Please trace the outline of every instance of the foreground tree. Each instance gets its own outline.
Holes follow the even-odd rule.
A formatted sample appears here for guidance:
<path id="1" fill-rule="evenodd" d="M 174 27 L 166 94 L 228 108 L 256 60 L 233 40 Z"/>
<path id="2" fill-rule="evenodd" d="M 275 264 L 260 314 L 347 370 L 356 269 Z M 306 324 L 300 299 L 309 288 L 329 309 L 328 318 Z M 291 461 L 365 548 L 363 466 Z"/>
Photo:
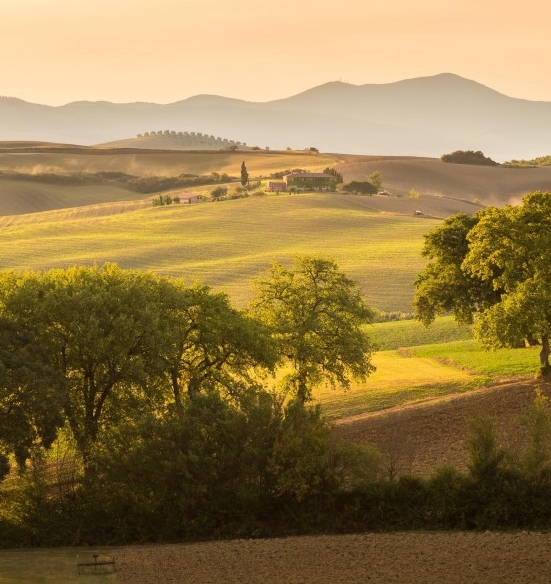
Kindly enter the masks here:
<path id="1" fill-rule="evenodd" d="M 349 388 L 351 378 L 363 379 L 374 370 L 371 360 L 372 347 L 369 339 L 362 326 L 372 320 L 373 312 L 364 304 L 357 285 L 342 273 L 333 260 L 321 257 L 302 256 L 296 258 L 291 270 L 275 262 L 269 271 L 255 282 L 257 295 L 252 305 L 251 313 L 270 329 L 279 349 L 279 353 L 285 363 L 290 362 L 293 371 L 285 378 L 286 385 L 294 394 L 301 405 L 312 398 L 312 389 L 324 380 L 334 387 Z"/>
<path id="2" fill-rule="evenodd" d="M 156 336 L 158 317 L 157 304 L 157 278 L 151 274 L 122 270 L 113 264 L 100 268 L 77 267 L 64 270 L 52 270 L 42 273 L 32 271 L 21 276 L 11 273 L 4 274 L 0 284 L 0 293 L 4 315 L 14 321 L 25 334 L 35 338 L 47 356 L 47 363 L 61 380 L 59 400 L 85 466 L 90 459 L 92 450 L 107 419 L 112 423 L 119 419 L 146 388 L 147 370 L 154 350 L 158 343 Z"/>
<path id="3" fill-rule="evenodd" d="M 181 281 L 163 282 L 160 305 L 161 324 L 164 330 L 158 349 L 162 371 L 169 376 L 175 405 L 181 418 L 184 414 L 184 395 L 192 399 L 198 395 L 213 390 L 222 395 L 233 397 L 258 383 L 260 369 L 272 369 L 276 360 L 274 346 L 264 328 L 252 319 L 232 307 L 226 294 L 212 292 L 209 287 L 199 284 L 188 287 Z"/>
<path id="4" fill-rule="evenodd" d="M 8 459 L 10 454 L 14 455 L 18 464 L 23 467 L 32 447 L 37 444 L 48 448 L 53 441 L 62 422 L 61 409 L 61 381 L 48 364 L 48 358 L 43 346 L 28 332 L 24 330 L 15 322 L 0 316 L 0 480 L 9 469 Z"/>
<path id="5" fill-rule="evenodd" d="M 551 192 L 535 192 L 524 196 L 522 205 L 505 207 L 500 209 L 489 207 L 472 217 L 457 215 L 448 219 L 444 224 L 427 235 L 423 254 L 431 260 L 416 281 L 415 310 L 417 319 L 428 325 L 438 315 L 451 311 L 460 322 L 475 323 L 475 334 L 487 348 L 516 347 L 526 343 L 541 343 L 540 362 L 540 374 L 547 374 L 551 369 L 549 362 L 551 326 L 551 273 Z"/>

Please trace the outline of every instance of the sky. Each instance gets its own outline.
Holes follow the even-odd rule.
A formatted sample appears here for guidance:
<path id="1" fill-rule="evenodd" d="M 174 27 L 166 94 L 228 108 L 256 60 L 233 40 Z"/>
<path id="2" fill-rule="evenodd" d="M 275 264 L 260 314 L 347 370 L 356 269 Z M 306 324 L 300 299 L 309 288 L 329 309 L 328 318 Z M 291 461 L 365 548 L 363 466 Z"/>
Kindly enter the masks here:
<path id="1" fill-rule="evenodd" d="M 551 50 L 551 2 L 544 0 L 338 0 L 19 0 L 0 0 L 0 55 L 1 59 L 0 94 L 52 106 L 82 100 L 97 101 L 170 103 L 199 94 L 213 94 L 253 101 L 266 101 L 287 97 L 324 83 L 339 80 L 357 85 L 390 82 L 448 72 L 472 79 L 509 96 L 533 100 L 551 101 L 551 78 L 546 67 Z"/>

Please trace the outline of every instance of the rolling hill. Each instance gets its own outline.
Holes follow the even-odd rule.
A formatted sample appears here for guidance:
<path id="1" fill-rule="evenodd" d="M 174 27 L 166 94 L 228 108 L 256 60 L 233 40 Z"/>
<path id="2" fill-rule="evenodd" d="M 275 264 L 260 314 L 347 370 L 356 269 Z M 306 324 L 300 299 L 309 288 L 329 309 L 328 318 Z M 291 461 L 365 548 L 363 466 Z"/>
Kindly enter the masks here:
<path id="1" fill-rule="evenodd" d="M 443 163 L 439 159 L 399 156 L 377 156 L 317 153 L 301 151 L 194 151 L 162 149 L 120 148 L 100 148 L 44 143 L 0 142 L 0 216 L 33 212 L 123 200 L 144 200 L 144 195 L 126 189 L 121 184 L 61 185 L 42 175 L 50 173 L 69 176 L 101 172 L 118 172 L 140 177 L 155 176 L 177 176 L 183 173 L 206 175 L 215 172 L 238 177 L 241 163 L 244 159 L 251 178 L 265 177 L 282 170 L 300 168 L 315 172 L 330 166 L 338 169 L 346 182 L 365 179 L 374 169 L 382 172 L 384 188 L 395 197 L 385 198 L 369 197 L 363 204 L 380 211 L 411 214 L 418 210 L 429 216 L 442 218 L 458 212 L 474 212 L 482 205 L 500 205 L 518 202 L 526 192 L 551 189 L 551 167 L 521 168 L 489 167 Z M 34 181 L 13 180 L 9 173 L 35 174 Z M 407 195 L 412 188 L 423 196 L 420 200 L 407 199 Z M 173 137 L 164 135 L 158 137 L 162 145 Z"/>
<path id="2" fill-rule="evenodd" d="M 201 94 L 171 104 L 138 103 L 76 102 L 57 107 L 30 103 L 14 98 L 0 98 L 0 117 L 3 121 L 0 139 L 50 141 L 92 145 L 108 142 L 154 130 L 185 131 L 217 136 L 230 136 L 237 141 L 280 149 L 288 147 L 303 149 L 312 145 L 325 152 L 425 156 L 438 157 L 444 153 L 460 149 L 481 150 L 495 160 L 502 161 L 514 158 L 531 158 L 548 153 L 551 130 L 551 103 L 530 101 L 508 97 L 480 84 L 449 73 L 385 84 L 354 85 L 338 82 L 330 82 L 285 99 L 259 103 Z"/>
<path id="3" fill-rule="evenodd" d="M 287 151 L 228 152 L 98 148 L 53 144 L 0 144 L 0 171 L 35 173 L 39 181 L 0 178 L 0 268 L 41 268 L 113 261 L 124 267 L 151 269 L 190 280 L 197 278 L 215 287 L 227 289 L 235 303 L 244 305 L 251 293 L 251 281 L 274 260 L 286 262 L 296 253 L 322 253 L 332 256 L 360 284 L 368 301 L 380 310 L 410 312 L 414 278 L 425 262 L 420 254 L 424 234 L 444 218 L 456 212 L 474 213 L 484 204 L 502 204 L 517 201 L 526 191 L 551 188 L 551 167 L 518 169 L 448 164 L 429 158 L 370 156 Z M 55 177 L 77 177 L 86 172 L 125 172 L 143 176 L 222 172 L 237 176 L 243 159 L 252 178 L 269 176 L 273 172 L 299 167 L 315 171 L 331 165 L 343 174 L 345 181 L 364 178 L 375 169 L 381 171 L 389 196 L 360 196 L 333 193 L 259 197 L 197 205 L 151 206 L 152 195 L 143 195 L 109 183 L 69 185 L 48 183 L 48 172 Z M 417 198 L 406 196 L 413 187 L 421 194 Z M 185 191 L 177 190 L 168 194 L 182 196 Z M 208 194 L 210 187 L 196 187 Z"/>
<path id="4" fill-rule="evenodd" d="M 420 255 L 422 235 L 437 222 L 428 218 L 380 213 L 362 204 L 364 198 L 325 194 L 256 197 L 195 205 L 147 206 L 135 210 L 132 202 L 91 206 L 0 218 L 0 268 L 41 269 L 79 264 L 116 262 L 122 267 L 149 269 L 173 276 L 181 276 L 191 282 L 195 277 L 214 287 L 226 289 L 235 303 L 243 306 L 251 294 L 251 281 L 273 261 L 290 262 L 294 254 L 322 253 L 333 257 L 350 276 L 359 283 L 369 303 L 382 310 L 411 311 L 412 281 L 424 262 Z M 126 205 L 134 210 L 123 213 Z"/>

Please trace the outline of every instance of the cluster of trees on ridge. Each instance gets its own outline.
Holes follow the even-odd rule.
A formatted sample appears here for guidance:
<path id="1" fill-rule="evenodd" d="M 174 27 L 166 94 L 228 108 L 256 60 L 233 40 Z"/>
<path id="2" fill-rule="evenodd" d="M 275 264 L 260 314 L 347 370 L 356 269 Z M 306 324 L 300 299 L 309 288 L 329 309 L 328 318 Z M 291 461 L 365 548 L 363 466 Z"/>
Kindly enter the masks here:
<path id="1" fill-rule="evenodd" d="M 509 167 L 520 168 L 531 168 L 540 167 L 551 166 L 551 155 L 537 157 L 529 160 L 518 160 L 514 159 L 503 163 L 503 166 Z"/>
<path id="2" fill-rule="evenodd" d="M 498 166 L 499 164 L 490 158 L 485 156 L 481 151 L 464 150 L 458 150 L 451 153 L 442 155 L 441 160 L 447 163 L 464 164 L 488 166 Z"/>
<path id="3" fill-rule="evenodd" d="M 160 146 L 164 148 L 171 146 L 175 148 L 183 149 L 187 149 L 191 148 L 196 149 L 229 149 L 233 147 L 236 149 L 239 147 L 246 148 L 246 143 L 225 138 L 217 137 L 199 132 L 189 131 L 160 130 L 158 131 L 152 131 L 137 135 L 137 139 L 146 142 L 147 145 L 151 144 Z"/>

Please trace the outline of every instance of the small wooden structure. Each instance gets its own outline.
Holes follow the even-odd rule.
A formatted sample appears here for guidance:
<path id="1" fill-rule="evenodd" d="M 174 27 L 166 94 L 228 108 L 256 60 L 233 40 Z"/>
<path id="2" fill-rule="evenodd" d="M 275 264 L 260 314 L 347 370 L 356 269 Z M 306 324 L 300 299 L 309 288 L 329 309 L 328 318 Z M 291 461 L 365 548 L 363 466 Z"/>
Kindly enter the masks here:
<path id="1" fill-rule="evenodd" d="M 86 574 L 101 574 L 116 573 L 115 560 L 108 556 L 103 556 L 98 553 L 92 554 L 93 561 L 77 561 L 77 567 L 79 575 Z"/>

